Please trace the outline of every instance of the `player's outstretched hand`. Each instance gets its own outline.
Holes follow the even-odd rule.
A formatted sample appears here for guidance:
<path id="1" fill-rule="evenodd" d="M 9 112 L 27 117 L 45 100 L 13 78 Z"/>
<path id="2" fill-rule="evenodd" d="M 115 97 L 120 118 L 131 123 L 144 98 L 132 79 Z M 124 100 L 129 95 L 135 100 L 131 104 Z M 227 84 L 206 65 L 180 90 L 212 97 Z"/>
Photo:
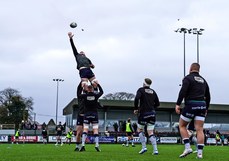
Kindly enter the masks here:
<path id="1" fill-rule="evenodd" d="M 72 32 L 68 32 L 69 39 L 70 38 L 72 38 L 74 36 Z"/>

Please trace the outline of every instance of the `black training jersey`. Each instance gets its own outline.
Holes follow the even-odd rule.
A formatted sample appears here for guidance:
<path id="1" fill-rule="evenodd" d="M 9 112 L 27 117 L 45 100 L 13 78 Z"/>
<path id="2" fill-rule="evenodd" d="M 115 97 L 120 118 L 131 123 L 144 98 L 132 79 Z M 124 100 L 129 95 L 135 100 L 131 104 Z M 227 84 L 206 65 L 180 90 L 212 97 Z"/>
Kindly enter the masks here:
<path id="1" fill-rule="evenodd" d="M 83 54 L 79 54 L 75 46 L 72 38 L 70 38 L 70 41 L 73 52 L 74 55 L 77 63 L 77 69 L 80 69 L 82 67 L 90 68 L 92 63 L 91 60 L 84 55 Z"/>
<path id="2" fill-rule="evenodd" d="M 178 104 L 179 106 L 184 98 L 185 102 L 194 100 L 195 101 L 206 101 L 206 106 L 208 109 L 210 102 L 210 93 L 208 84 L 205 79 L 201 76 L 200 76 L 198 72 L 193 72 L 191 73 L 185 77 L 184 78 L 182 82 L 182 87 L 181 87 L 177 101 L 177 106 Z"/>
<path id="3" fill-rule="evenodd" d="M 78 114 L 81 115 L 79 114 L 84 114 L 84 110 L 85 106 L 84 99 L 81 97 L 80 96 L 81 92 L 80 94 L 80 90 L 82 92 L 81 82 L 80 82 L 77 88 L 77 92 L 78 104 L 79 109 Z"/>
<path id="4" fill-rule="evenodd" d="M 98 99 L 102 96 L 103 92 L 103 91 L 102 87 L 98 84 L 99 92 L 89 92 L 84 94 L 80 94 L 82 93 L 82 86 L 80 90 L 79 89 L 79 94 L 78 94 L 80 99 L 83 99 L 84 101 L 85 108 L 84 109 L 84 113 L 91 112 L 97 112 L 97 110 L 100 106 L 99 107 Z"/>
<path id="5" fill-rule="evenodd" d="M 47 130 L 42 130 L 42 136 L 45 137 L 48 135 Z"/>
<path id="6" fill-rule="evenodd" d="M 60 124 L 56 126 L 56 129 L 57 133 L 60 132 L 64 131 L 64 127 Z"/>
<path id="7" fill-rule="evenodd" d="M 140 88 L 139 88 L 136 94 L 134 102 L 134 108 L 135 110 L 139 110 L 140 113 L 151 112 L 151 111 L 155 111 L 155 110 L 160 104 L 159 99 L 155 91 L 152 89 L 148 87 L 142 87 Z"/>

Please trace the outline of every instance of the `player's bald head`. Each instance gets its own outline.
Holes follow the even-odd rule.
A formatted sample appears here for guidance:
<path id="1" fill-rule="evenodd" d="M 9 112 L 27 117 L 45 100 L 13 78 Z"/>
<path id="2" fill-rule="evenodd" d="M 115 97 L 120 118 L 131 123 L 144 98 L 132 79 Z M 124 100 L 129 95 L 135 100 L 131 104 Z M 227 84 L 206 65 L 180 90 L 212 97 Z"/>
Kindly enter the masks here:
<path id="1" fill-rule="evenodd" d="M 200 65 L 197 63 L 192 63 L 190 67 L 190 72 L 195 72 L 193 71 L 198 72 L 200 71 Z"/>

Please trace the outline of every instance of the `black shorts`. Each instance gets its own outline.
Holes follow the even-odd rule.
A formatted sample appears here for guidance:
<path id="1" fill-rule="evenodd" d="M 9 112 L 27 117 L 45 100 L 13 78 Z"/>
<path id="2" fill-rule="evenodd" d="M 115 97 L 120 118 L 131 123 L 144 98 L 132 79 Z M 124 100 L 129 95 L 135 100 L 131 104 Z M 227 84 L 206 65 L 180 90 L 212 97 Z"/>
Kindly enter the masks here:
<path id="1" fill-rule="evenodd" d="M 206 109 L 206 105 L 205 101 L 187 101 L 185 104 L 185 106 L 183 110 L 182 111 L 182 116 L 183 116 L 188 119 L 191 120 L 195 118 L 196 117 L 206 118 L 205 117 Z M 187 121 L 189 120 L 184 120 Z"/>
<path id="2" fill-rule="evenodd" d="M 145 112 L 147 113 L 140 114 L 138 118 L 138 124 L 143 125 L 145 125 L 149 123 L 150 124 L 154 125 L 156 120 L 156 113 L 154 112 Z"/>
<path id="3" fill-rule="evenodd" d="M 132 136 L 132 132 L 126 132 L 127 136 Z"/>
<path id="4" fill-rule="evenodd" d="M 62 136 L 62 131 L 57 131 L 57 136 Z"/>
<path id="5" fill-rule="evenodd" d="M 88 112 L 84 114 L 84 123 L 87 124 L 91 124 L 89 123 L 95 124 L 93 123 L 98 123 L 98 113 L 96 112 Z"/>
<path id="6" fill-rule="evenodd" d="M 79 72 L 80 78 L 86 78 L 90 79 L 94 77 L 95 76 L 91 69 L 89 68 L 82 68 L 84 69 L 80 69 Z"/>
<path id="7" fill-rule="evenodd" d="M 195 128 L 194 124 L 194 120 L 192 120 L 188 125 L 188 130 L 195 131 L 196 131 Z"/>
<path id="8" fill-rule="evenodd" d="M 83 126 L 84 118 L 84 116 L 78 115 L 76 125 L 81 126 Z"/>

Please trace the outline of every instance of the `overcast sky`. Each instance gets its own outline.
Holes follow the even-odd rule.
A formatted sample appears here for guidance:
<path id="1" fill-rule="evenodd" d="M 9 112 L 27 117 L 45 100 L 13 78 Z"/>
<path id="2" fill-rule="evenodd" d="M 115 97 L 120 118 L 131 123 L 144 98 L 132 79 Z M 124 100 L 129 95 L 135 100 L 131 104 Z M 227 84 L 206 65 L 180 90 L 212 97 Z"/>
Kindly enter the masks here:
<path id="1" fill-rule="evenodd" d="M 210 87 L 212 98 L 211 104 L 229 104 L 228 87 L 229 77 L 227 71 L 229 67 L 228 59 L 229 49 L 228 41 L 229 33 L 228 7 L 229 1 L 225 0 L 194 0 L 190 1 L 178 0 L 64 0 L 41 0 L 37 1 L 25 0 L 0 0 L 0 74 L 0 91 L 9 87 L 19 90 L 24 97 L 32 97 L 34 101 L 34 111 L 40 123 L 47 122 L 52 117 L 55 121 L 56 98 L 56 83 L 52 80 L 57 77 L 65 80 L 59 84 L 59 101 L 58 120 L 63 121 L 62 110 L 76 95 L 76 87 L 80 80 L 76 65 L 67 34 L 71 30 L 74 34 L 74 40 L 78 50 L 83 50 L 95 65 L 94 73 L 104 89 L 104 94 L 119 92 L 135 93 L 142 85 L 144 77 L 149 77 L 154 81 L 152 86 L 156 91 L 161 101 L 175 102 L 178 94 L 184 73 L 183 48 L 183 34 L 174 32 L 178 28 L 184 27 L 189 28 L 204 28 L 205 30 L 199 38 L 199 47 L 201 71 L 201 75 L 205 77 Z M 192 34 L 186 34 L 186 75 L 191 63 L 197 61 L 197 36 Z M 68 26 L 72 22 L 76 22 L 78 27 L 73 29 Z"/>

